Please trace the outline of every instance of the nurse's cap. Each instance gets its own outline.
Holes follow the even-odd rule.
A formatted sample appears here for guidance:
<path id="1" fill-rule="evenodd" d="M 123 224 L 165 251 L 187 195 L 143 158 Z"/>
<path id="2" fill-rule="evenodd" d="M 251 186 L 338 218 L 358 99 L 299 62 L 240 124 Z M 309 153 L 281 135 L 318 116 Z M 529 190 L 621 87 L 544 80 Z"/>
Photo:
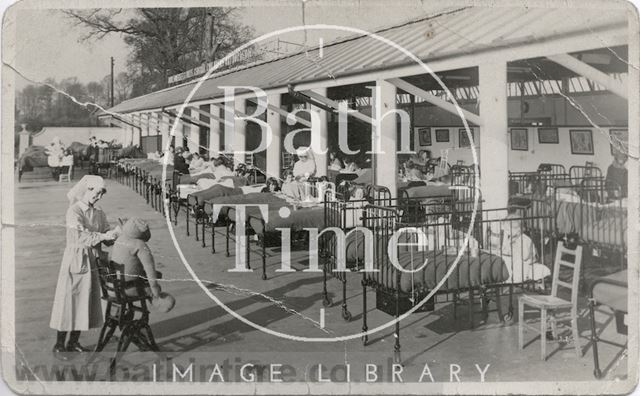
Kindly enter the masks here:
<path id="1" fill-rule="evenodd" d="M 102 177 L 95 175 L 85 175 L 80 181 L 73 186 L 67 194 L 67 197 L 71 205 L 72 204 L 82 199 L 87 190 L 92 189 L 102 189 L 103 192 L 106 192 L 106 189 L 104 180 Z"/>

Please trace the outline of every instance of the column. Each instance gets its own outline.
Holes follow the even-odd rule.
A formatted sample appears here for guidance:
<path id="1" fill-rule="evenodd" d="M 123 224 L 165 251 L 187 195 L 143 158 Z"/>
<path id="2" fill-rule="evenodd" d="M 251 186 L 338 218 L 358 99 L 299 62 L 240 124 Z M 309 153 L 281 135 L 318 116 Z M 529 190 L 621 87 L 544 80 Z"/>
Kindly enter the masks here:
<path id="1" fill-rule="evenodd" d="M 171 121 L 171 128 L 174 128 L 173 124 L 177 124 L 175 126 L 174 141 L 175 139 L 175 148 L 182 147 L 184 147 L 183 141 L 184 133 L 184 127 L 185 123 L 176 118 L 171 118 L 170 123 Z"/>
<path id="2" fill-rule="evenodd" d="M 319 139 L 321 150 L 328 150 L 328 119 L 329 115 L 326 111 L 313 106 L 313 110 L 318 112 L 320 121 L 319 130 Z M 314 153 L 317 168 L 316 175 L 318 177 L 327 175 L 328 159 L 328 151 L 324 153 Z M 315 92 L 327 98 L 327 88 L 319 88 L 312 90 Z"/>
<path id="3" fill-rule="evenodd" d="M 270 144 L 266 150 L 266 170 L 268 177 L 273 177 L 280 178 L 282 150 L 282 136 L 281 132 L 282 120 L 279 114 L 271 110 L 267 110 L 267 122 L 270 127 L 272 139 Z M 268 96 L 267 100 L 270 105 L 280 108 L 281 106 L 281 95 L 279 94 Z"/>
<path id="4" fill-rule="evenodd" d="M 132 143 L 137 146 L 141 148 L 141 138 L 142 130 L 141 119 L 141 115 L 139 114 L 133 114 L 132 116 L 133 122 L 135 126 L 133 136 Z"/>
<path id="5" fill-rule="evenodd" d="M 246 122 L 243 120 L 237 119 L 233 115 L 233 120 L 234 128 L 231 147 L 232 147 L 234 160 L 236 164 L 245 162 L 246 140 Z M 235 98 L 233 105 L 234 111 L 244 114 L 246 113 L 246 100 L 242 98 Z"/>
<path id="6" fill-rule="evenodd" d="M 159 150 L 164 151 L 169 149 L 171 139 L 170 134 L 170 125 L 168 124 L 168 120 L 166 115 L 162 113 L 158 113 L 158 120 L 160 133 L 162 137 L 162 145 Z"/>
<path id="7" fill-rule="evenodd" d="M 30 136 L 29 132 L 25 129 L 26 124 L 21 124 L 22 129 L 19 133 L 19 148 L 18 157 L 20 157 L 26 150 L 29 146 L 29 140 Z"/>
<path id="8" fill-rule="evenodd" d="M 210 118 L 209 128 L 210 132 L 209 143 L 209 152 L 210 156 L 218 156 L 220 151 L 220 122 L 212 117 L 208 117 Z M 220 118 L 220 110 L 218 106 L 211 104 L 209 107 L 209 113 L 216 117 Z"/>
<path id="9" fill-rule="evenodd" d="M 476 142 L 479 140 L 479 145 L 482 152 L 480 163 L 481 185 L 483 208 L 487 209 L 506 208 L 508 201 L 508 155 L 509 151 L 508 144 L 507 86 L 507 66 L 505 61 L 483 64 L 479 66 L 479 106 L 480 114 L 483 124 L 479 133 L 479 139 L 475 138 Z"/>
<path id="10" fill-rule="evenodd" d="M 199 140 L 200 126 L 193 124 L 189 124 L 188 146 L 191 153 L 199 152 Z M 199 113 L 189 107 L 186 107 L 184 113 L 185 115 L 197 120 L 199 119 Z"/>
<path id="11" fill-rule="evenodd" d="M 397 115 L 392 111 L 396 110 L 396 98 L 397 88 L 390 83 L 384 80 L 378 80 L 377 83 L 379 97 L 374 93 L 373 99 L 372 117 L 374 120 L 374 125 L 372 125 L 372 148 L 376 152 L 376 135 L 380 140 L 380 147 L 383 151 L 374 154 L 375 174 L 375 183 L 381 186 L 385 186 L 390 190 L 392 197 L 397 197 L 397 159 L 396 155 L 397 139 Z"/>
<path id="12" fill-rule="evenodd" d="M 135 128 L 131 125 L 133 120 L 132 117 L 125 116 L 127 117 L 123 118 L 128 122 L 126 124 L 125 122 L 126 133 L 125 142 L 126 142 L 124 146 L 127 147 L 125 146 L 133 145 L 134 143 Z"/>
<path id="13" fill-rule="evenodd" d="M 161 149 L 162 148 L 157 145 L 158 127 L 158 116 L 156 112 L 155 112 L 148 113 L 149 132 L 149 136 L 155 136 L 155 142 L 156 140 L 155 149 L 156 150 L 151 150 L 154 152 L 159 149 Z M 150 141 L 149 143 L 151 147 L 154 147 L 153 143 L 154 139 L 149 139 Z"/>

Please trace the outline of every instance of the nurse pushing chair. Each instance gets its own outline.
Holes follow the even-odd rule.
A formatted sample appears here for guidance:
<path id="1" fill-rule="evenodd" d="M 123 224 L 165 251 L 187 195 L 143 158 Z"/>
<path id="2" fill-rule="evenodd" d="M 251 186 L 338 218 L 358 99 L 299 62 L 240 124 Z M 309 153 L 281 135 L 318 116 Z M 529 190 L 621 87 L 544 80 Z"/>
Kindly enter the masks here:
<path id="1" fill-rule="evenodd" d="M 66 244 L 59 272 L 52 310 L 50 327 L 57 331 L 56 342 L 53 348 L 54 357 L 66 361 L 73 353 L 90 352 L 78 342 L 82 331 L 102 327 L 104 320 L 101 298 L 101 274 L 104 263 L 112 264 L 106 259 L 107 254 L 103 249 L 103 245 L 115 245 L 112 253 L 118 253 L 124 272 L 140 275 L 140 279 L 150 279 L 144 283 L 147 287 L 142 289 L 143 299 L 152 299 L 151 305 L 157 304 L 165 312 L 173 306 L 172 297 L 161 293 L 157 281 L 160 275 L 156 273 L 152 255 L 145 241 L 139 241 L 134 238 L 143 235 L 150 236 L 146 223 L 138 219 L 132 219 L 112 229 L 108 223 L 104 211 L 96 205 L 106 192 L 105 183 L 101 176 L 86 175 L 66 194 L 70 204 L 65 215 L 66 231 Z M 112 319 L 107 314 L 107 322 Z M 103 298 L 108 301 L 108 295 Z M 106 331 L 106 324 L 102 332 Z M 121 237 L 121 241 L 115 242 Z"/>

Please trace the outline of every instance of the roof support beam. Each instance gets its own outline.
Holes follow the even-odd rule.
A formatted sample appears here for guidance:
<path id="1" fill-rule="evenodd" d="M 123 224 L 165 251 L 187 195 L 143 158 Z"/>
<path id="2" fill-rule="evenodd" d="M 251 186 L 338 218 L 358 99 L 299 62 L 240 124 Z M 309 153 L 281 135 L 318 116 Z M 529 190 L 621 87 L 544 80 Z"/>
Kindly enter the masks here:
<path id="1" fill-rule="evenodd" d="M 181 121 L 186 123 L 200 127 L 208 128 L 209 126 L 205 123 L 204 123 L 199 120 L 189 116 L 182 114 L 179 118 Z M 170 110 L 163 110 L 163 113 L 170 115 L 173 119 L 178 118 L 177 114 L 176 114 Z"/>
<path id="2" fill-rule="evenodd" d="M 483 122 L 481 117 L 464 109 L 460 108 L 453 104 L 443 99 L 437 97 L 420 88 L 413 85 L 399 78 L 392 78 L 387 80 L 388 82 L 401 89 L 417 97 L 420 97 L 426 101 L 444 110 L 459 116 L 460 112 L 469 122 L 482 127 Z"/>
<path id="3" fill-rule="evenodd" d="M 482 63 L 491 62 L 497 60 L 512 61 L 547 56 L 555 54 L 589 50 L 606 46 L 610 47 L 629 44 L 629 39 L 626 25 L 622 24 L 609 25 L 591 27 L 589 34 L 597 39 L 585 39 L 586 35 L 578 32 L 561 34 L 557 36 L 540 38 L 536 40 L 501 41 L 497 47 L 480 47 L 473 50 L 468 49 L 458 54 L 445 55 L 429 59 L 428 64 L 431 71 L 435 72 L 474 67 Z M 333 79 L 301 82 L 295 86 L 299 90 L 307 90 L 328 87 L 332 87 L 363 83 L 379 79 L 398 78 L 421 74 L 427 74 L 427 70 L 421 65 L 412 62 L 408 65 L 379 70 L 373 70 L 353 75 L 337 76 Z M 123 111 L 133 110 L 134 113 L 152 110 L 161 111 L 161 107 L 142 109 L 146 106 L 143 102 L 139 104 L 137 99 L 132 99 L 114 108 Z M 224 102 L 224 95 L 218 94 L 219 96 L 191 101 L 191 105 L 218 103 Z M 287 93 L 289 88 L 284 84 L 263 90 L 269 95 Z M 166 107 L 173 106 L 180 107 L 184 101 L 179 96 L 168 102 Z M 244 92 L 235 94 L 235 99 L 256 97 L 254 92 Z"/>
<path id="4" fill-rule="evenodd" d="M 132 121 L 131 122 L 135 123 L 137 118 L 137 121 L 138 125 L 131 125 L 133 126 L 140 129 L 145 128 L 152 125 L 149 121 L 139 116 L 142 114 L 146 114 L 144 113 L 139 113 L 137 114 L 132 114 L 128 116 Z M 159 124 L 165 124 L 169 126 L 170 129 L 172 126 L 172 122 L 163 118 L 162 119 L 158 119 Z M 176 121 L 179 123 L 183 123 L 185 122 L 179 119 Z M 177 117 L 173 116 L 173 120 Z"/>
<path id="5" fill-rule="evenodd" d="M 322 109 L 334 113 L 338 112 L 340 107 L 339 103 L 315 92 L 309 90 L 299 91 L 295 91 L 293 87 L 290 87 L 289 91 L 293 96 Z M 357 111 L 349 111 L 347 114 L 352 117 L 367 124 L 372 125 L 374 122 L 372 118 Z"/>
<path id="6" fill-rule="evenodd" d="M 141 129 L 141 127 L 135 124 L 132 119 L 131 117 L 127 117 L 131 119 L 128 121 L 125 117 L 121 117 L 113 114 L 110 114 L 111 117 L 116 120 L 122 123 L 132 127 L 134 128 Z"/>
<path id="7" fill-rule="evenodd" d="M 628 92 L 625 86 L 614 78 L 587 64 L 568 54 L 559 54 L 557 55 L 548 56 L 547 58 L 576 73 L 605 87 L 609 91 L 623 98 L 628 99 Z"/>
<path id="8" fill-rule="evenodd" d="M 267 103 L 267 109 L 272 111 L 278 114 L 283 117 L 287 118 L 288 116 L 292 114 L 281 108 L 282 107 L 275 106 L 269 103 Z M 303 118 L 296 115 L 294 116 L 297 122 L 307 127 L 311 128 L 311 122 Z M 251 103 L 257 104 L 257 99 L 248 99 Z"/>
<path id="9" fill-rule="evenodd" d="M 201 109 L 198 107 L 187 107 L 211 119 L 219 122 L 229 126 L 233 126 L 232 122 L 224 119 L 219 116 L 215 115 L 211 113 Z M 220 108 L 220 106 L 210 105 L 213 107 Z"/>

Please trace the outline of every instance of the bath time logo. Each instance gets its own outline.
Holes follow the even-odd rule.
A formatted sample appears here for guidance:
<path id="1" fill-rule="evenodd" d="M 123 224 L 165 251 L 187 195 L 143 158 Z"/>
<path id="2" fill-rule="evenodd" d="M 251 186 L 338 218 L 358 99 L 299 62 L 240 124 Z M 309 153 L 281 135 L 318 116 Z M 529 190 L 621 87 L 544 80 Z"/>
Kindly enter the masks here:
<path id="1" fill-rule="evenodd" d="M 224 125 L 225 153 L 232 155 L 236 162 L 243 162 L 245 155 L 266 150 L 271 146 L 274 139 L 270 125 L 259 117 L 273 107 L 266 92 L 257 87 L 244 86 L 219 86 L 225 92 L 224 114 Z M 372 130 L 372 148 L 365 154 L 373 156 L 374 175 L 382 165 L 375 162 L 399 154 L 410 154 L 410 116 L 405 110 L 395 108 L 395 95 L 390 99 L 378 84 L 368 87 L 372 95 L 372 117 L 368 117 Z M 204 292 L 228 313 L 244 323 L 265 333 L 295 341 L 312 342 L 334 342 L 362 338 L 396 324 L 416 311 L 436 293 L 455 269 L 466 249 L 461 249 L 451 254 L 456 259 L 439 283 L 420 301 L 414 301 L 414 306 L 406 312 L 384 324 L 352 334 L 336 336 L 310 337 L 283 333 L 251 321 L 227 306 L 201 281 L 185 257 L 176 238 L 172 224 L 167 215 L 167 223 L 173 242 L 186 269 Z M 355 234 L 364 235 L 364 267 L 359 272 L 374 273 L 380 271 L 374 267 L 373 252 L 374 235 L 370 229 L 358 226 L 346 233 L 338 227 L 330 227 L 320 231 L 316 228 L 304 228 L 309 234 L 309 266 L 300 272 L 322 272 L 319 261 L 318 239 L 331 233 L 335 236 L 338 246 L 335 272 L 352 272 L 347 268 L 343 250 L 347 236 Z M 291 32 L 333 30 L 364 35 L 384 43 L 418 64 L 449 93 L 443 82 L 418 58 L 410 52 L 384 37 L 355 28 L 331 25 L 307 25 L 294 27 L 268 33 L 245 44 L 227 56 L 232 56 L 250 46 L 267 39 Z M 269 209 L 268 204 L 248 205 L 232 205 L 214 205 L 212 220 L 216 218 L 223 206 L 235 208 L 235 266 L 229 272 L 243 273 L 252 271 L 247 265 L 244 250 L 248 245 L 245 226 L 247 209 L 256 209 L 261 213 L 264 223 L 268 223 Z M 388 243 L 389 259 L 395 269 L 403 273 L 414 274 L 427 266 L 428 260 L 405 269 L 397 260 L 397 247 L 414 248 L 420 251 L 434 247 L 421 229 L 413 227 L 395 229 Z M 308 132 L 311 137 L 310 151 L 315 155 L 325 155 L 327 151 L 326 142 L 321 139 L 321 121 L 319 111 L 307 109 L 298 109 L 286 114 L 286 123 L 292 127 L 301 120 L 300 114 L 305 113 L 308 117 L 307 128 L 297 129 L 286 134 L 283 142 L 284 150 L 290 153 L 297 153 L 292 142 L 295 135 Z M 260 128 L 260 143 L 256 149 L 248 151 L 234 149 L 236 121 L 256 123 Z M 355 110 L 349 109 L 345 102 L 335 103 L 334 113 L 338 115 L 338 146 L 340 151 L 348 155 L 357 154 L 360 150 L 352 150 L 347 143 L 347 119 Z M 290 235 L 288 229 L 277 229 L 281 232 L 282 246 L 280 266 L 275 272 L 295 272 L 290 263 Z M 396 116 L 399 120 L 400 151 L 390 150 L 385 132 L 385 121 L 396 123 Z M 205 80 L 209 78 L 224 61 L 224 58 L 199 79 L 178 112 L 177 119 L 181 117 L 193 97 Z M 249 94 L 254 100 L 256 108 L 252 115 L 242 114 L 234 110 L 234 101 L 247 99 Z M 462 246 L 468 246 L 475 219 L 478 202 L 478 194 L 474 194 L 473 210 Z M 469 140 L 474 141 L 462 110 L 454 100 L 454 105 L 465 126 Z M 475 147 L 472 143 L 470 148 L 476 167 L 478 163 Z M 177 121 L 171 126 L 170 136 L 176 136 L 178 125 Z M 288 86 L 289 94 L 297 95 L 296 86 Z M 285 219 L 290 213 L 282 209 L 278 214 Z M 322 46 L 315 61 L 322 63 Z M 167 156 L 165 156 L 163 175 L 166 179 Z M 399 242 L 402 237 L 412 239 L 412 242 Z M 165 152 L 170 150 L 168 141 Z"/>
<path id="2" fill-rule="evenodd" d="M 465 364 L 448 362 L 417 362 L 411 371 L 391 358 L 381 362 L 372 362 L 363 356 L 359 363 L 328 363 L 310 362 L 303 367 L 287 360 L 267 361 L 259 358 L 227 357 L 215 360 L 199 355 L 195 357 L 174 358 L 166 356 L 147 364 L 128 364 L 120 360 L 113 370 L 108 369 L 114 358 L 106 355 L 94 363 L 75 362 L 27 365 L 23 362 L 16 366 L 16 378 L 23 381 L 62 381 L 66 380 L 81 381 L 96 381 L 103 377 L 104 373 L 109 372 L 107 380 L 112 381 L 183 383 L 287 383 L 302 381 L 320 383 L 405 383 L 464 382 L 485 382 L 490 371 L 491 364 L 469 363 Z"/>

